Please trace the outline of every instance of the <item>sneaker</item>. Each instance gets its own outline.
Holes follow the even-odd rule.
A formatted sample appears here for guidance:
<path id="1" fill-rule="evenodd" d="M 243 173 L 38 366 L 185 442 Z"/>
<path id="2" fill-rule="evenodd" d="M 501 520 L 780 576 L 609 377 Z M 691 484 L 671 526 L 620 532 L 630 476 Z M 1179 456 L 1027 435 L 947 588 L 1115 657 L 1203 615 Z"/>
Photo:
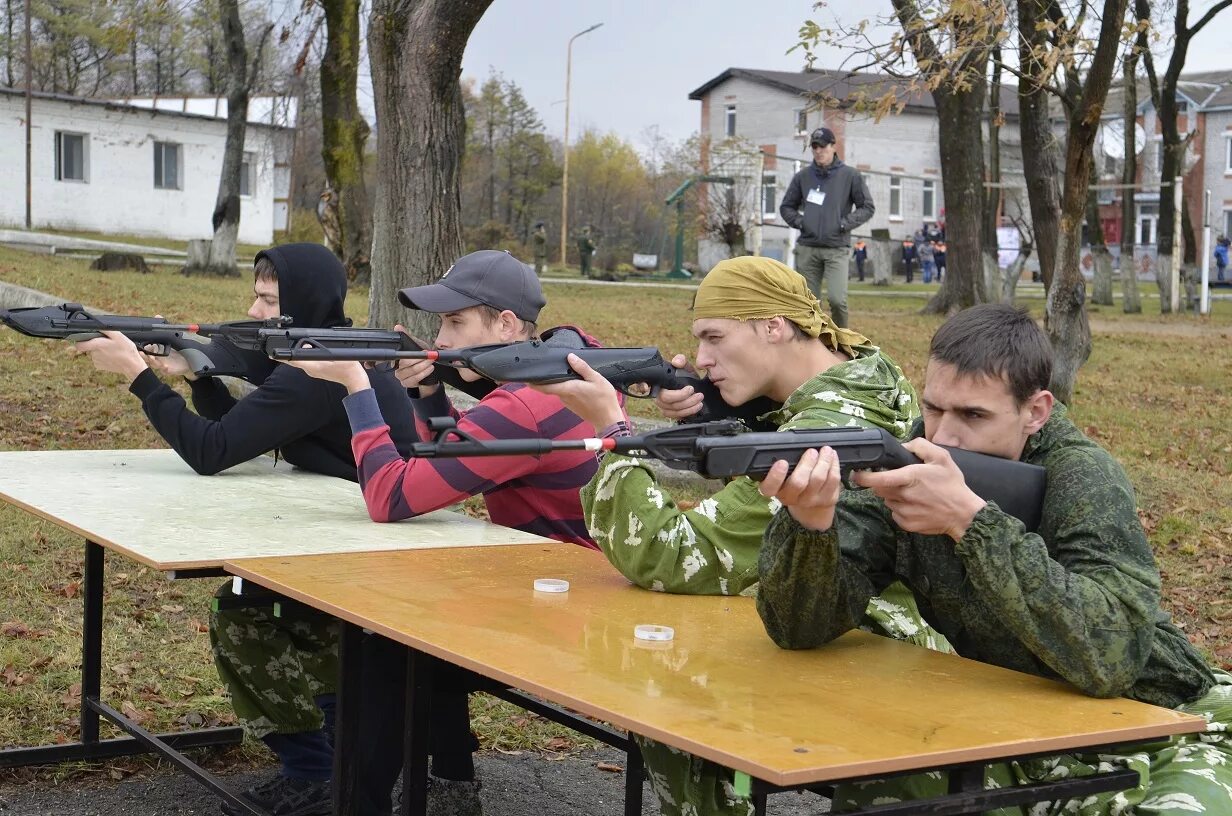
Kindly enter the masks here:
<path id="1" fill-rule="evenodd" d="M 242 792 L 239 796 L 254 806 L 275 816 L 329 816 L 332 812 L 332 795 L 330 783 L 287 778 L 280 775 Z M 248 816 L 225 802 L 221 811 L 228 816 Z"/>
<path id="2" fill-rule="evenodd" d="M 462 781 L 441 779 L 430 775 L 428 779 L 427 806 L 427 816 L 484 816 L 479 795 L 481 783 L 477 781 Z"/>

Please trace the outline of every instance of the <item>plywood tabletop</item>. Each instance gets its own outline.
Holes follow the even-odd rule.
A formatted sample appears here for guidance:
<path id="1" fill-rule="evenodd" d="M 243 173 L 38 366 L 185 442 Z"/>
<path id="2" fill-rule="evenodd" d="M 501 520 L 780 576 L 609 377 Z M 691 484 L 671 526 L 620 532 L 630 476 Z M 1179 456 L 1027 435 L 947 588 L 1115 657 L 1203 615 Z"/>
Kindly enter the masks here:
<path id="1" fill-rule="evenodd" d="M 549 540 L 444 510 L 389 525 L 370 521 L 358 484 L 301 470 L 264 456 L 212 476 L 198 476 L 172 450 L 0 451 L 0 498 L 158 570 L 218 567 L 225 559 L 242 557 L 535 543 Z"/>
<path id="2" fill-rule="evenodd" d="M 484 549 L 252 559 L 227 563 L 230 572 L 426 652 L 547 699 L 780 785 L 828 781 L 986 759 L 1095 746 L 1201 730 L 1202 719 L 1122 699 L 1094 700 L 1063 684 L 853 631 L 820 650 L 781 651 L 766 637 L 751 598 L 672 596 L 633 588 L 596 552 L 556 543 Z M 637 624 L 671 625 L 676 634 L 669 646 L 649 646 L 633 637 Z M 564 578 L 572 586 L 558 596 L 533 591 L 535 578 Z"/>

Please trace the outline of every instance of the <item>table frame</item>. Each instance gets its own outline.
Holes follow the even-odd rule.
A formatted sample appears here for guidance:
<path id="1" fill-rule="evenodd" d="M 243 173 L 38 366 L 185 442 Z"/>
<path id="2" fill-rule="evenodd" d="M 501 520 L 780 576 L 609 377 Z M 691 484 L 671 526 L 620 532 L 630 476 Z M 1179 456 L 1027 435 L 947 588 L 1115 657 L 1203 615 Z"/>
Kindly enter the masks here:
<path id="1" fill-rule="evenodd" d="M 981 813 L 985 810 L 1129 789 L 1138 785 L 1139 775 L 1131 769 L 1119 769 L 1077 778 L 988 790 L 983 786 L 987 761 L 936 766 L 907 772 L 781 786 L 753 777 L 750 792 L 757 816 L 765 816 L 768 795 L 782 792 L 808 790 L 830 796 L 835 785 L 936 771 L 949 773 L 948 792 L 940 796 L 872 807 L 849 813 L 870 816 L 958 816 Z M 448 662 L 404 644 L 407 655 L 406 726 L 404 749 L 402 816 L 419 816 L 426 813 L 429 752 L 429 728 L 434 666 Z M 341 619 L 340 673 L 337 694 L 333 790 L 335 816 L 355 816 L 354 797 L 357 781 L 356 750 L 363 739 L 353 712 L 358 706 L 358 682 L 361 670 L 360 641 L 364 635 L 362 627 Z M 641 756 L 633 736 L 596 723 L 569 710 L 492 681 L 487 692 L 626 752 L 624 816 L 639 816 L 642 812 L 642 785 L 645 774 Z M 1053 752 L 1014 754 L 999 758 L 996 763 L 1057 755 Z M 1157 738 L 1122 742 L 1117 745 L 1157 742 Z M 1094 746 L 1082 750 L 1098 751 L 1111 746 Z"/>
<path id="2" fill-rule="evenodd" d="M 105 558 L 105 547 L 87 538 L 85 544 L 82 585 L 83 621 L 81 675 L 81 699 L 79 713 L 80 738 L 75 742 L 43 746 L 0 749 L 0 769 L 74 761 L 88 761 L 155 752 L 205 786 L 241 813 L 262 816 L 262 811 L 255 809 L 233 790 L 182 753 L 183 749 L 233 745 L 242 741 L 242 730 L 239 726 L 201 728 L 156 735 L 101 700 L 102 640 Z M 220 567 L 169 571 L 171 579 L 218 577 L 227 575 Z M 105 718 L 129 736 L 104 740 L 100 739 L 100 724 Z"/>

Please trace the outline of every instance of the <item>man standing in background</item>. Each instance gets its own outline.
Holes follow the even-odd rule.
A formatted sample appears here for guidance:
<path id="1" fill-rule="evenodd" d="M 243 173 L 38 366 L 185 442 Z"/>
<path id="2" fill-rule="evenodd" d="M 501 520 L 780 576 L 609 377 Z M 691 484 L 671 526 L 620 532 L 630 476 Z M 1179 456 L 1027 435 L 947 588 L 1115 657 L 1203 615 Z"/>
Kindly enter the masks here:
<path id="1" fill-rule="evenodd" d="M 535 223 L 531 236 L 533 248 L 534 262 L 534 271 L 537 276 L 541 276 L 546 269 L 547 261 L 547 238 L 545 226 L 543 221 L 539 221 Z"/>
<path id="2" fill-rule="evenodd" d="M 787 224 L 801 232 L 795 250 L 795 269 L 806 279 L 811 290 L 821 300 L 821 281 L 826 280 L 826 296 L 833 321 L 840 327 L 848 327 L 847 284 L 852 230 L 868 221 L 875 212 L 874 203 L 862 175 L 836 157 L 836 137 L 830 129 L 822 127 L 813 131 L 810 140 L 814 161 L 794 176 L 783 198 L 779 212 Z"/>

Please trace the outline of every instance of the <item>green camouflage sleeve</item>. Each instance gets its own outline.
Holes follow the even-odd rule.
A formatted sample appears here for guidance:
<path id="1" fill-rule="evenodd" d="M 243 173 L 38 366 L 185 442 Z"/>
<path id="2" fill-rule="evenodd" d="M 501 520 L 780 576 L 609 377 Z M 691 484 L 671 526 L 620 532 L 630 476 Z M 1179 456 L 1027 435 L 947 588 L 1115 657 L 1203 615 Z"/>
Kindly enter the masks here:
<path id="1" fill-rule="evenodd" d="M 649 466 L 633 458 L 610 454 L 603 456 L 596 475 L 581 493 L 587 526 L 602 551 L 623 575 L 642 588 L 681 594 L 739 594 L 756 582 L 756 553 L 761 544 L 762 533 L 773 512 L 771 501 L 761 496 L 754 481 L 744 476 L 736 479 L 692 509 L 683 512 L 661 488 Z"/>
<path id="2" fill-rule="evenodd" d="M 652 470 L 644 463 L 630 457 L 608 454 L 602 457 L 597 473 L 581 492 L 586 524 L 598 545 L 616 568 L 636 585 L 652 590 L 683 594 L 741 594 L 757 582 L 757 559 L 766 526 L 780 503 L 760 495 L 757 483 L 746 477 L 735 478 L 717 493 L 698 503 L 694 509 L 682 511 L 658 484 Z M 837 397 L 833 407 L 814 406 L 784 425 L 781 429 L 841 427 L 874 425 Z"/>
<path id="3" fill-rule="evenodd" d="M 1050 462 L 1043 529 L 1049 540 L 1025 532 L 1021 523 L 990 504 L 980 511 L 955 550 L 964 563 L 970 580 L 1011 633 L 1055 672 L 1090 695 L 1111 697 L 1128 692 L 1151 653 L 1160 593 L 1160 577 L 1137 514 L 1133 492 L 1124 473 L 1107 452 L 1087 446 L 1057 453 L 1066 461 Z"/>
<path id="4" fill-rule="evenodd" d="M 778 510 L 765 533 L 759 559 L 760 582 L 757 597 L 757 608 L 769 636 L 782 648 L 799 649 L 818 647 L 859 626 L 870 600 L 896 580 L 893 573 L 895 532 L 884 506 L 869 490 L 843 490 L 834 524 L 829 531 L 817 532 L 802 527 L 785 508 Z"/>

